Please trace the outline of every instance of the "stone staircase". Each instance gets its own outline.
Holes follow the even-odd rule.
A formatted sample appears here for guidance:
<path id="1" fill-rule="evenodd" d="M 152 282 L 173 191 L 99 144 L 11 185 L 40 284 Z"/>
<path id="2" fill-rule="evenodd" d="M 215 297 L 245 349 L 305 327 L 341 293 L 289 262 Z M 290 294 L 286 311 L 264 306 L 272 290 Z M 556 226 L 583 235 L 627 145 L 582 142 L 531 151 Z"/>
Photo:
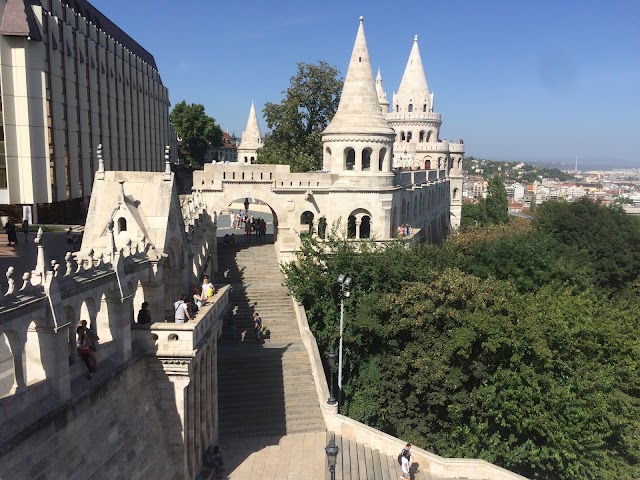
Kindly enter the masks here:
<path id="1" fill-rule="evenodd" d="M 218 384 L 219 438 L 227 469 L 221 478 L 236 480 L 271 479 L 330 480 L 324 449 L 333 434 L 326 430 L 319 404 L 307 352 L 302 342 L 288 290 L 282 285 L 283 281 L 273 244 L 252 244 L 230 248 L 219 247 L 217 283 L 230 283 L 233 287 L 230 300 L 238 338 L 233 339 L 230 319 L 226 319 L 218 347 Z M 396 458 L 337 435 L 335 439 L 340 450 L 337 460 L 335 480 L 398 480 L 402 473 Z M 252 315 L 257 311 L 271 332 L 271 338 L 259 346 L 254 339 Z M 415 464 L 412 480 L 446 480 L 421 471 L 420 466 Z"/>
<path id="2" fill-rule="evenodd" d="M 284 435 L 303 432 L 324 431 L 325 427 L 316 392 L 307 352 L 301 340 L 290 296 L 285 288 L 273 244 L 253 244 L 230 248 L 219 248 L 219 272 L 227 272 L 217 282 L 230 283 L 233 287 L 230 298 L 237 334 L 237 341 L 233 340 L 230 320 L 226 321 L 218 347 L 218 370 L 220 438 L 257 435 Z M 257 311 L 271 332 L 271 338 L 262 345 L 256 344 L 252 316 Z"/>
<path id="3" fill-rule="evenodd" d="M 335 476 L 336 480 L 396 480 L 402 477 L 401 468 L 397 461 L 397 456 L 391 456 L 352 441 L 336 434 L 335 443 L 339 448 Z M 447 480 L 440 477 L 434 476 L 426 471 L 421 471 L 420 464 L 414 463 L 411 469 L 411 480 Z M 328 443 L 333 434 L 328 431 L 326 438 Z M 326 480 L 330 480 L 327 472 Z"/>

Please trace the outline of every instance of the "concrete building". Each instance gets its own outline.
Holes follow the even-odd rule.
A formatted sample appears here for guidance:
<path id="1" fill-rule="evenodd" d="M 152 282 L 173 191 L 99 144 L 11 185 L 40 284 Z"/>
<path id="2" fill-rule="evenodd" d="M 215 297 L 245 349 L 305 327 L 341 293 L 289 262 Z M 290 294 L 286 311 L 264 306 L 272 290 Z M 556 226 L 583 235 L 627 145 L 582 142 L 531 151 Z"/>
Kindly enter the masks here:
<path id="1" fill-rule="evenodd" d="M 128 171 L 163 171 L 163 149 L 171 144 L 175 152 L 175 138 L 169 120 L 169 95 L 162 82 L 153 56 L 86 0 L 0 0 L 0 80 L 3 128 L 0 149 L 0 204 L 24 205 L 24 216 L 32 222 L 66 222 L 83 219 L 89 203 L 93 178 L 98 166 L 96 151 L 101 144 L 107 169 Z"/>

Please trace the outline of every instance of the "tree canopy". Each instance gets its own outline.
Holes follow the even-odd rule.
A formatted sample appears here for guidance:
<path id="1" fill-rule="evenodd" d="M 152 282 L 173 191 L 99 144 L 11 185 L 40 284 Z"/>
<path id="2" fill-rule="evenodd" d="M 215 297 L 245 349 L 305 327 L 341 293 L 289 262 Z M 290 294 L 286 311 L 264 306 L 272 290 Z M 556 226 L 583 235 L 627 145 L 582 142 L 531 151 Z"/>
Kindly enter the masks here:
<path id="1" fill-rule="evenodd" d="M 287 284 L 295 297 L 304 304 L 322 354 L 338 342 L 339 323 L 338 274 L 353 277 L 351 295 L 345 302 L 343 394 L 345 401 L 341 411 L 351 417 L 441 455 L 452 457 L 479 457 L 534 479 L 640 478 L 640 316 L 640 264 L 636 253 L 640 238 L 640 221 L 616 209 L 581 202 L 569 204 L 548 202 L 535 223 L 519 220 L 474 229 L 452 236 L 442 246 L 364 243 L 353 244 L 339 225 L 334 225 L 325 242 L 305 236 L 297 262 L 283 265 Z"/>
<path id="2" fill-rule="evenodd" d="M 188 104 L 184 101 L 175 105 L 170 114 L 171 121 L 187 153 L 187 162 L 193 167 L 201 166 L 204 162 L 204 155 L 210 147 L 216 148 L 222 146 L 222 130 L 216 123 L 214 119 L 205 113 L 205 107 L 200 104 Z"/>
<path id="3" fill-rule="evenodd" d="M 300 62 L 296 74 L 291 78 L 289 88 L 284 92 L 284 98 L 281 103 L 266 103 L 263 112 L 267 125 L 271 132 L 266 135 L 264 145 L 258 152 L 257 163 L 289 164 L 293 172 L 313 171 L 322 168 L 322 150 L 321 133 L 327 126 L 337 110 L 343 83 L 336 68 L 321 60 L 317 65 Z"/>

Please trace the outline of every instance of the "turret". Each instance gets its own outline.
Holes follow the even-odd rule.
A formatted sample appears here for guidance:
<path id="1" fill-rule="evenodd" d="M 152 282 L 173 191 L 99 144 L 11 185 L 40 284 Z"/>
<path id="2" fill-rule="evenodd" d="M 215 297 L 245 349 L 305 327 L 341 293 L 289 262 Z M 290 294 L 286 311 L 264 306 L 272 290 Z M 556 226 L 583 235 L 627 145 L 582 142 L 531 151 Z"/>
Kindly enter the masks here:
<path id="1" fill-rule="evenodd" d="M 398 92 L 393 95 L 393 112 L 400 113 L 405 113 L 420 112 L 425 113 L 433 111 L 433 97 L 429 92 L 418 45 L 418 36 L 415 35 L 412 49 L 410 55 Z"/>
<path id="2" fill-rule="evenodd" d="M 384 116 L 389 112 L 389 103 L 386 97 L 386 94 L 383 87 L 382 83 L 382 79 L 380 69 L 378 67 L 378 71 L 375 83 L 376 83 L 376 89 L 381 110 Z"/>
<path id="3" fill-rule="evenodd" d="M 393 181 L 391 170 L 391 161 L 393 142 L 395 135 L 382 114 L 372 72 L 363 24 L 364 17 L 360 17 L 358 30 L 337 112 L 323 133 L 323 169 L 339 174 L 349 183 L 357 183 L 356 177 L 368 176 L 367 185 L 390 185 Z M 378 177 L 378 181 L 374 181 L 371 177 Z"/>
<path id="4" fill-rule="evenodd" d="M 262 137 L 258 121 L 253 102 L 252 102 L 246 127 L 242 135 L 241 141 L 237 150 L 238 154 L 238 163 L 245 164 L 250 164 L 254 162 L 257 157 L 257 150 L 263 146 Z"/>

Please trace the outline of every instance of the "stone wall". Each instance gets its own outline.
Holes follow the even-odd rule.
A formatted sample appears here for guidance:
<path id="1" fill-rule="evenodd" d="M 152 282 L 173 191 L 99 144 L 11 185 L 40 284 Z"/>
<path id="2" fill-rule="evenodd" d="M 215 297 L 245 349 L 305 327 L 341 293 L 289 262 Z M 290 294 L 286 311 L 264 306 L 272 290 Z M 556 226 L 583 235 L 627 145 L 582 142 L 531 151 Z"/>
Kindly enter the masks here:
<path id="1" fill-rule="evenodd" d="M 169 417 L 174 416 L 179 426 L 180 422 L 175 402 L 163 402 L 161 411 L 157 393 L 162 386 L 157 376 L 150 377 L 147 373 L 154 358 L 138 356 L 125 365 L 106 382 L 91 391 L 90 384 L 84 379 L 77 381 L 86 383 L 86 391 L 74 396 L 73 400 L 43 418 L 26 430 L 0 445 L 0 478 L 23 479 L 84 479 L 93 477 L 100 478 L 144 478 L 165 479 L 182 478 L 183 465 L 172 465 L 166 439 L 172 433 L 163 431 L 163 425 Z M 183 442 L 180 430 L 173 431 L 173 447 Z M 164 391 L 173 391 L 173 386 L 169 385 Z"/>

